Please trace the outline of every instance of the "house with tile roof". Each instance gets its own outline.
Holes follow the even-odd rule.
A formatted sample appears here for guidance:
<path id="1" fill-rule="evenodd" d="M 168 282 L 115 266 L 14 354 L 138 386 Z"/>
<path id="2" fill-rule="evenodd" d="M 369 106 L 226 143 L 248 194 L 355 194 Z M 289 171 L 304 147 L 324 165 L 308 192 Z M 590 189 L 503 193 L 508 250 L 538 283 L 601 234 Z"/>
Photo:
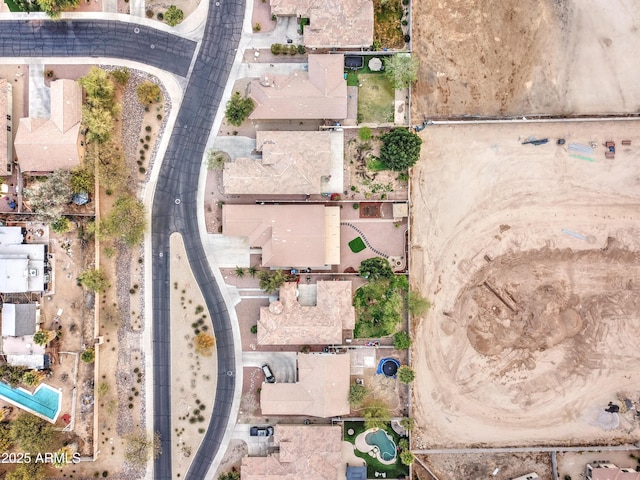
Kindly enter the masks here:
<path id="1" fill-rule="evenodd" d="M 297 353 L 297 367 L 298 377 L 296 383 L 262 383 L 260 395 L 260 406 L 263 415 L 299 415 L 326 418 L 350 414 L 350 407 L 348 399 L 350 384 L 350 354 L 314 353 L 305 354 Z"/>
<path id="2" fill-rule="evenodd" d="M 355 310 L 352 304 L 352 281 L 319 281 L 314 284 L 298 284 L 294 282 L 285 283 L 279 290 L 279 299 L 270 303 L 268 307 L 261 307 L 259 320 L 257 324 L 257 340 L 259 345 L 312 345 L 343 344 L 343 331 L 350 331 L 349 338 L 355 326 Z"/>
<path id="3" fill-rule="evenodd" d="M 347 85 L 344 76 L 344 54 L 309 54 L 308 59 L 308 69 L 295 70 L 290 75 L 275 75 L 267 73 L 249 83 L 249 93 L 256 105 L 254 110 L 249 117 L 251 120 L 314 119 L 341 120 L 347 117 Z"/>
<path id="4" fill-rule="evenodd" d="M 340 207 L 311 204 L 296 205 L 292 204 L 281 205 L 225 204 L 222 208 L 222 233 L 227 236 L 247 237 L 249 246 L 261 249 L 263 266 L 286 268 L 296 267 L 303 268 L 340 264 Z"/>
<path id="5" fill-rule="evenodd" d="M 262 154 L 260 158 L 237 158 L 225 164 L 223 172 L 223 186 L 225 194 L 263 194 L 267 195 L 288 194 L 315 194 L 341 192 L 343 187 L 343 174 L 344 136 L 342 131 L 256 131 L 256 151 Z"/>
<path id="6" fill-rule="evenodd" d="M 47 173 L 59 169 L 72 169 L 80 164 L 79 145 L 79 134 L 82 115 L 82 88 L 76 81 L 67 79 L 61 79 L 51 82 L 51 109 L 49 118 L 33 118 L 29 117 L 20 119 L 14 143 L 17 160 L 22 172 L 33 173 Z"/>
<path id="7" fill-rule="evenodd" d="M 373 42 L 374 28 L 374 6 L 372 0 L 270 0 L 271 14 L 278 16 L 295 16 L 300 19 L 304 18 L 308 19 L 308 24 L 303 27 L 303 41 L 305 46 L 309 48 L 358 48 L 371 46 Z"/>
<path id="8" fill-rule="evenodd" d="M 342 456 L 342 430 L 340 426 L 334 425 L 287 425 L 279 424 L 275 426 L 273 442 L 277 450 L 266 457 L 255 457 L 247 456 L 243 457 L 241 465 L 241 476 L 243 480 L 274 480 L 278 479 L 287 480 L 337 480 L 344 477 L 345 465 Z"/>

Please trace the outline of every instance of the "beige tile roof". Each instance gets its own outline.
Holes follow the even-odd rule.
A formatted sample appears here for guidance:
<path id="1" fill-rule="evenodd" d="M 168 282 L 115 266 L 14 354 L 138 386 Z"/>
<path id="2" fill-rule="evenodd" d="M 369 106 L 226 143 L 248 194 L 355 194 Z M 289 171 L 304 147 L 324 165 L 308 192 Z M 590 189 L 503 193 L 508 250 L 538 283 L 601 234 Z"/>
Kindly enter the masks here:
<path id="1" fill-rule="evenodd" d="M 344 77 L 344 54 L 310 54 L 308 61 L 308 71 L 296 70 L 288 76 L 265 74 L 259 79 L 253 80 L 249 86 L 249 91 L 257 106 L 250 116 L 251 119 L 327 119 L 340 120 L 347 117 L 347 86 Z"/>
<path id="2" fill-rule="evenodd" d="M 374 23 L 374 9 L 372 0 L 271 0 L 271 12 L 276 15 L 301 17 L 310 19 L 310 24 L 304 27 L 304 44 L 308 47 L 353 47 L 367 47 L 373 43 Z"/>
<path id="3" fill-rule="evenodd" d="M 8 173 L 7 163 L 9 163 L 14 159 L 10 158 L 12 150 L 12 134 L 7 127 L 12 123 L 7 119 L 7 115 L 12 115 L 10 107 L 12 103 L 11 99 L 12 91 L 12 85 L 5 79 L 0 79 L 0 132 L 7 132 L 0 135 L 0 175 L 7 175 Z"/>
<path id="4" fill-rule="evenodd" d="M 261 159 L 238 158 L 225 164 L 223 175 L 224 192 L 228 194 L 317 194 L 335 191 L 336 179 L 342 188 L 343 160 L 343 132 L 329 131 L 257 131 L 256 150 L 263 152 Z"/>
<path id="5" fill-rule="evenodd" d="M 319 281 L 316 285 L 317 293 L 315 306 L 303 306 L 298 301 L 298 291 L 297 284 L 293 282 L 284 284 L 279 290 L 279 300 L 273 302 L 267 307 L 261 307 L 257 335 L 259 345 L 296 345 L 341 344 L 343 340 L 342 335 L 342 330 L 353 330 L 355 323 L 355 312 L 352 302 L 352 281 Z"/>
<path id="6" fill-rule="evenodd" d="M 222 218 L 223 235 L 247 237 L 251 248 L 262 248 L 262 265 L 272 267 L 318 267 L 330 264 L 338 264 L 340 260 L 340 228 L 339 207 L 326 207 L 322 205 L 223 205 Z"/>
<path id="7" fill-rule="evenodd" d="M 273 439 L 275 445 L 279 447 L 279 452 L 265 457 L 250 457 L 246 456 L 242 459 L 241 474 L 243 480 L 340 480 L 339 476 L 343 470 L 342 447 L 342 431 L 340 426 L 326 425 L 276 425 Z"/>
<path id="8" fill-rule="evenodd" d="M 24 118 L 20 119 L 14 143 L 16 154 L 21 170 L 25 172 L 32 172 L 37 171 L 48 172 L 58 169 L 71 169 L 78 165 L 80 161 L 78 149 L 78 136 L 80 128 L 82 97 L 81 86 L 72 80 L 61 79 L 51 83 L 51 112 L 50 119 L 34 118 Z"/>
<path id="9" fill-rule="evenodd" d="M 261 411 L 263 415 L 301 415 L 326 418 L 350 414 L 348 395 L 350 383 L 350 354 L 329 354 L 315 353 L 307 354 L 297 353 L 298 373 L 298 383 L 263 383 L 260 398 Z"/>
<path id="10" fill-rule="evenodd" d="M 623 470 L 631 470 L 629 471 L 624 471 L 619 467 L 615 467 L 611 468 L 593 468 L 591 476 L 591 480 L 640 480 L 640 472 L 633 471 L 631 468 Z M 593 467 L 597 467 L 594 464 Z"/>

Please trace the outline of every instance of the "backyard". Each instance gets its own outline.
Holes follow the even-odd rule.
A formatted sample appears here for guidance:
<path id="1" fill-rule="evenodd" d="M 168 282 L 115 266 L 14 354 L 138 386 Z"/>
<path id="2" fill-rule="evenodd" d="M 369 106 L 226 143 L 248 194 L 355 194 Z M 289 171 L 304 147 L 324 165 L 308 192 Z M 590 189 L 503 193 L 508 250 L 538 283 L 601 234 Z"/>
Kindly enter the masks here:
<path id="1" fill-rule="evenodd" d="M 381 48 L 396 49 L 403 48 L 405 43 L 402 28 L 403 17 L 406 11 L 401 0 L 374 0 L 374 43 Z"/>
<path id="2" fill-rule="evenodd" d="M 373 445 L 371 451 L 364 452 L 356 447 L 356 438 L 367 430 L 363 421 L 344 421 L 344 440 L 354 446 L 353 451 L 355 455 L 363 459 L 367 465 L 367 478 L 387 478 L 392 479 L 406 477 L 409 473 L 409 468 L 401 463 L 396 449 L 396 453 L 395 462 L 388 464 L 383 463 L 378 460 L 377 456 L 373 451 L 382 449 Z M 401 437 L 392 428 L 390 423 L 386 423 L 382 429 L 393 442 L 393 446 L 397 449 Z"/>
<path id="3" fill-rule="evenodd" d="M 369 74 L 358 74 L 357 78 L 359 83 L 358 96 L 358 123 L 394 123 L 394 105 L 395 95 L 393 87 L 387 78 L 383 75 L 379 73 L 373 73 Z"/>

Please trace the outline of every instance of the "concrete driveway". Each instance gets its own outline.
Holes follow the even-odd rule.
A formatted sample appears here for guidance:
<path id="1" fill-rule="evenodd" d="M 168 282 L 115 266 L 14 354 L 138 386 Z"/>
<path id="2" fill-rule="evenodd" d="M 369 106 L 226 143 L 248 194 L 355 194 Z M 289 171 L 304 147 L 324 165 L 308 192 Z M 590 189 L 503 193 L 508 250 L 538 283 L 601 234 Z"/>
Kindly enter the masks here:
<path id="1" fill-rule="evenodd" d="M 243 352 L 242 357 L 243 363 L 243 367 L 262 367 L 265 363 L 269 365 L 278 383 L 295 383 L 297 379 L 297 365 L 295 352 Z"/>
<path id="2" fill-rule="evenodd" d="M 232 439 L 242 440 L 247 444 L 249 456 L 266 456 L 270 447 L 273 447 L 273 436 L 267 437 L 251 437 L 249 431 L 252 426 L 265 426 L 268 424 L 236 424 L 235 428 L 232 435 Z"/>

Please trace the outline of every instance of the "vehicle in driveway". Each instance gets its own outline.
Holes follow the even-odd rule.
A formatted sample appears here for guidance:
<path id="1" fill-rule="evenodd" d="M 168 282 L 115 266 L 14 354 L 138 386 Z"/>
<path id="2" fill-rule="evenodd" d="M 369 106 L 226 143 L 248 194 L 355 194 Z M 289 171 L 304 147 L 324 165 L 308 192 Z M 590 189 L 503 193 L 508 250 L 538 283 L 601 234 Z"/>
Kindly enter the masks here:
<path id="1" fill-rule="evenodd" d="M 250 428 L 250 436 L 265 437 L 272 436 L 274 432 L 273 426 L 269 426 L 263 427 L 254 426 Z"/>
<path id="2" fill-rule="evenodd" d="M 262 370 L 265 376 L 265 379 L 267 383 L 276 383 L 276 379 L 269 365 L 267 364 L 262 365 Z"/>

